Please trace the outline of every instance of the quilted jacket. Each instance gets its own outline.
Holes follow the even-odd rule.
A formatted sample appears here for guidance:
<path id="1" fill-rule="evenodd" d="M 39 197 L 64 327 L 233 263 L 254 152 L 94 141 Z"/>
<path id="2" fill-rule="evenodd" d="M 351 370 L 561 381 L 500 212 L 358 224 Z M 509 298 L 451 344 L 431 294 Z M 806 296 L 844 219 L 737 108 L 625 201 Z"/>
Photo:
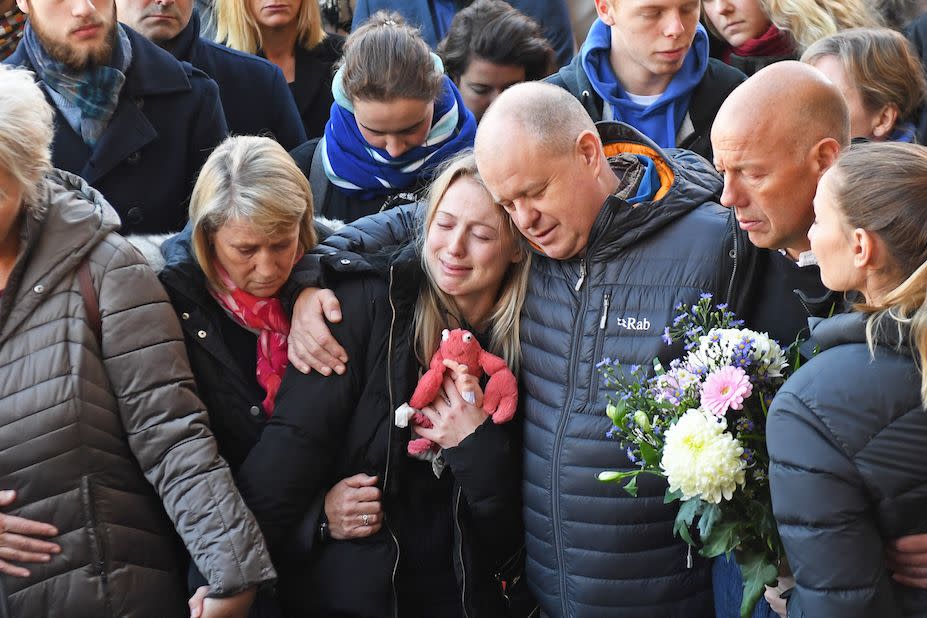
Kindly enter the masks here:
<path id="1" fill-rule="evenodd" d="M 18 490 L 17 501 L 4 512 L 56 525 L 62 551 L 45 564 L 31 564 L 29 578 L 4 577 L 11 613 L 18 618 L 61 616 L 72 618 L 187 616 L 185 566 L 177 534 L 217 593 L 230 594 L 274 580 L 275 574 L 257 524 L 235 489 L 227 464 L 220 458 L 190 372 L 180 327 L 163 289 L 141 256 L 117 233 L 119 218 L 98 192 L 77 176 L 56 170 L 47 177 L 43 213 L 24 215 L 22 250 L 0 301 L 0 488 Z M 87 305 L 75 272 L 86 259 L 102 316 L 99 322 L 88 319 Z M 94 333 L 95 324 L 103 329 L 99 341 Z"/>

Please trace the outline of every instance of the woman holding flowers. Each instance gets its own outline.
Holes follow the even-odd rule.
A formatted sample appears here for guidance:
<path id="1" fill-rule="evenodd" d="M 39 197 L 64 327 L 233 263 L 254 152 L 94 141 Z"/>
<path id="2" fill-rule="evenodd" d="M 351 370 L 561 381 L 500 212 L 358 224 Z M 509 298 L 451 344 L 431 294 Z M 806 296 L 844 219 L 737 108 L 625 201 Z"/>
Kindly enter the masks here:
<path id="1" fill-rule="evenodd" d="M 901 143 L 884 143 L 853 147 L 822 178 L 814 203 L 816 219 L 808 235 L 820 265 L 823 283 L 833 290 L 860 293 L 860 301 L 852 312 L 821 321 L 812 328 L 812 343 L 820 352 L 789 379 L 777 395 L 770 409 L 767 431 L 773 509 L 797 587 L 788 604 L 788 616 L 838 617 L 911 616 L 927 613 L 927 591 L 904 587 L 893 580 L 884 563 L 885 539 L 927 531 L 927 466 L 922 452 L 927 441 L 927 378 L 923 370 L 927 357 L 927 148 Z"/>

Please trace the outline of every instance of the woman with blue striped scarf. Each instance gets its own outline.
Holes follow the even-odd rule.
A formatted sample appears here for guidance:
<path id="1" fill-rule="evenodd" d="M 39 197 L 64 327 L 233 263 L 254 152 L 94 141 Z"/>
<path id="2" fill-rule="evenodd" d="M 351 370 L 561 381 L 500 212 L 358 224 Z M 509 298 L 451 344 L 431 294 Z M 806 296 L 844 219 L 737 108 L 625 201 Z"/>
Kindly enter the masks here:
<path id="1" fill-rule="evenodd" d="M 397 202 L 415 200 L 414 194 L 429 181 L 435 166 L 473 144 L 476 124 L 453 83 L 445 74 L 442 62 L 429 48 L 417 30 L 406 24 L 398 14 L 381 11 L 373 15 L 367 23 L 353 32 L 346 41 L 344 57 L 333 81 L 334 104 L 322 138 L 299 147 L 292 154 L 309 178 L 318 212 L 323 216 L 351 221 Z"/>

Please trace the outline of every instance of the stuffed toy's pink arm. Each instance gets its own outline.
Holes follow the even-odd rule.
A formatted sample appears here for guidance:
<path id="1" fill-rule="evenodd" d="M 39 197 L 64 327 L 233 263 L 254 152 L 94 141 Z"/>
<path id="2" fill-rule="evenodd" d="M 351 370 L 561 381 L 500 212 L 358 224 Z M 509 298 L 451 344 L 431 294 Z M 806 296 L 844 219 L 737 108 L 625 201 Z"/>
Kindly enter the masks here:
<path id="1" fill-rule="evenodd" d="M 494 423 L 503 423 L 513 419 L 517 406 L 517 382 L 515 376 L 502 359 L 483 350 L 480 355 L 480 365 L 490 377 L 485 390 L 483 407 L 487 414 L 492 415 Z"/>
<path id="2" fill-rule="evenodd" d="M 430 367 L 421 378 L 412 396 L 409 401 L 409 405 L 417 409 L 422 409 L 433 401 L 442 385 L 444 373 L 447 370 L 443 363 L 444 358 L 440 349 L 435 352 L 431 360 Z"/>

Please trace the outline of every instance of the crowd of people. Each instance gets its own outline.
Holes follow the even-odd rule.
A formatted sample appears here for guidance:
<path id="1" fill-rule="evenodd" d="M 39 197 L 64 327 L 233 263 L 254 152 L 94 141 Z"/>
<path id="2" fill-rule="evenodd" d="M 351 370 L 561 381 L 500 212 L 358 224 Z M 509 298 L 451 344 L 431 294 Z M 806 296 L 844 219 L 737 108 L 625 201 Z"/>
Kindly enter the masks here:
<path id="1" fill-rule="evenodd" d="M 927 442 L 927 157 L 927 7 L 913 0 L 356 0 L 0 0 L 0 422 L 0 617 L 131 617 L 730 618 L 741 615 L 743 577 L 732 556 L 704 559 L 675 534 L 678 503 L 666 503 L 666 481 L 642 477 L 636 496 L 597 480 L 598 471 L 634 469 L 630 455 L 612 438 L 600 360 L 641 367 L 670 362 L 682 348 L 663 336 L 677 309 L 708 295 L 784 346 L 801 341 L 805 357 L 769 406 L 767 439 L 772 506 L 786 557 L 753 618 L 927 616 L 927 471 L 921 449 Z M 511 421 L 492 414 L 515 389 L 518 407 Z"/>

